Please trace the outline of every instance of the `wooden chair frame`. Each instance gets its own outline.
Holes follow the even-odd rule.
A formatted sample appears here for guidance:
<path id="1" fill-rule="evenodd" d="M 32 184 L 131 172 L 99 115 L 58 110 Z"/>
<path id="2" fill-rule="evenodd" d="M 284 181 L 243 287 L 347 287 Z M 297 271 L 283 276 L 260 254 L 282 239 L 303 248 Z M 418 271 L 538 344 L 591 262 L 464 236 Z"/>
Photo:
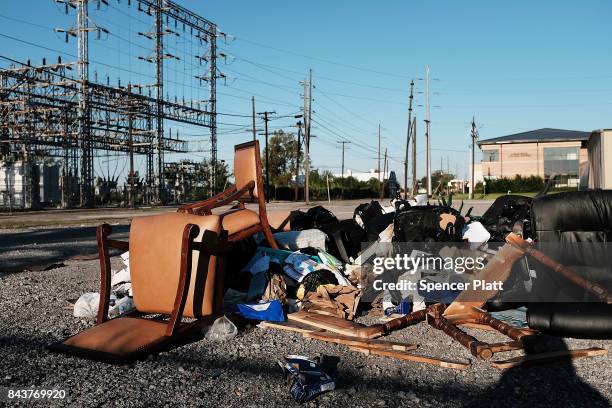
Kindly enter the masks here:
<path id="1" fill-rule="evenodd" d="M 248 148 L 254 148 L 255 154 L 256 175 L 255 180 L 251 180 L 245 186 L 233 186 L 209 199 L 190 204 L 184 205 L 178 208 L 178 212 L 187 213 L 197 215 L 211 215 L 213 209 L 238 201 L 238 208 L 227 211 L 219 215 L 222 217 L 241 210 L 245 209 L 245 201 L 258 201 L 259 216 L 260 222 L 248 228 L 229 235 L 228 242 L 236 242 L 262 231 L 270 247 L 277 249 L 278 246 L 273 236 L 272 231 L 267 216 L 266 208 L 265 189 L 262 171 L 262 164 L 259 149 L 259 144 L 257 140 L 235 145 L 235 151 Z M 257 197 L 254 197 L 254 191 L 257 187 Z M 245 200 L 245 195 L 250 198 Z"/>
<path id="2" fill-rule="evenodd" d="M 166 329 L 162 338 L 150 345 L 126 356 L 122 356 L 100 351 L 83 349 L 65 345 L 63 341 L 49 346 L 51 350 L 109 363 L 122 364 L 145 358 L 150 354 L 166 350 L 185 343 L 190 337 L 199 332 L 202 327 L 209 324 L 222 314 L 222 298 L 224 257 L 217 255 L 222 255 L 227 249 L 227 234 L 224 230 L 219 234 L 206 230 L 203 234 L 202 242 L 194 241 L 200 232 L 200 228 L 194 224 L 187 224 L 184 228 L 182 236 L 180 268 L 178 285 L 172 312 L 167 318 L 163 316 L 154 316 L 147 319 L 166 323 Z M 192 251 L 199 251 L 207 256 L 206 262 L 210 262 L 210 256 L 217 256 L 215 289 L 214 310 L 211 315 L 198 318 L 189 323 L 182 322 L 183 313 L 189 291 L 192 269 Z M 96 321 L 96 325 L 100 325 L 110 320 L 108 315 L 111 287 L 111 269 L 109 248 L 129 251 L 129 242 L 110 239 L 109 235 L 113 232 L 109 224 L 102 224 L 97 229 L 97 238 L 100 266 L 100 302 Z M 129 317 L 143 318 L 149 314 L 136 311 L 113 318 L 118 319 Z"/>

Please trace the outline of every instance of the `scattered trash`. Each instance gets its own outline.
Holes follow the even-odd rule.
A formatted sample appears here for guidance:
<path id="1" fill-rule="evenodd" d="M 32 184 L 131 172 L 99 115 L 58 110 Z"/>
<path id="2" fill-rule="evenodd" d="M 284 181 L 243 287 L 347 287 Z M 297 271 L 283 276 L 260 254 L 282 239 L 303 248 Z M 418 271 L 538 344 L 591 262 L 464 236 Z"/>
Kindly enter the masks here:
<path id="1" fill-rule="evenodd" d="M 330 374 L 324 372 L 321 366 L 323 363 L 319 361 L 326 358 L 324 357 L 317 359 L 310 359 L 307 357 L 296 355 L 287 355 L 284 363 L 280 361 L 278 363 L 285 373 L 291 396 L 296 402 L 301 403 L 307 402 L 315 398 L 325 392 L 335 389 L 335 381 Z"/>
<path id="2" fill-rule="evenodd" d="M 386 308 L 384 311 L 384 315 L 386 316 L 397 315 L 405 315 L 411 312 L 412 307 L 412 303 L 410 299 L 408 298 L 404 298 L 399 304 L 399 305 Z"/>
<path id="3" fill-rule="evenodd" d="M 92 292 L 87 292 L 80 296 L 78 300 L 75 302 L 74 307 L 73 316 L 79 318 L 96 318 L 99 306 L 100 294 Z"/>
<path id="4" fill-rule="evenodd" d="M 134 310 L 135 306 L 133 300 L 129 296 L 125 296 L 117 300 L 116 300 L 113 306 L 109 308 L 108 314 L 110 318 L 113 318 L 130 312 Z"/>
<path id="5" fill-rule="evenodd" d="M 205 334 L 205 338 L 212 341 L 224 341 L 229 340 L 237 336 L 238 330 L 234 323 L 230 320 L 224 315 L 223 317 L 217 318 L 206 332 Z"/>
<path id="6" fill-rule="evenodd" d="M 238 304 L 237 306 L 239 314 L 248 319 L 266 321 L 277 321 L 275 322 L 285 321 L 285 316 L 283 311 L 281 302 L 278 300 L 273 300 L 268 302 L 255 304 Z"/>
<path id="7" fill-rule="evenodd" d="M 491 238 L 491 234 L 489 232 L 480 222 L 474 221 L 464 226 L 462 239 L 466 240 L 471 244 L 476 244 L 479 246 L 487 242 Z"/>
<path id="8" fill-rule="evenodd" d="M 523 328 L 528 327 L 527 318 L 527 308 L 522 307 L 515 309 L 511 309 L 498 312 L 490 312 L 490 315 L 496 319 L 515 327 L 519 328 Z"/>
<path id="9" fill-rule="evenodd" d="M 294 252 L 286 258 L 285 263 L 284 270 L 287 275 L 298 282 L 301 282 L 307 274 L 314 271 L 319 269 L 323 269 L 324 267 L 313 260 L 310 256 L 303 254 L 299 252 Z"/>
<path id="10" fill-rule="evenodd" d="M 111 293 L 109 296 L 109 310 L 108 315 L 110 319 L 130 312 L 136 308 L 132 299 L 132 294 L 131 279 L 129 267 L 129 251 L 120 255 L 125 267 L 118 271 L 114 271 L 111 276 Z M 88 292 L 83 294 L 75 303 L 73 313 L 75 317 L 84 318 L 95 318 L 98 312 L 100 296 L 99 293 Z"/>
<path id="11" fill-rule="evenodd" d="M 355 287 L 338 285 L 334 286 L 330 285 L 319 285 L 315 291 L 310 292 L 304 297 L 303 306 L 303 310 L 311 311 L 316 309 L 331 315 L 340 317 L 349 320 L 354 318 L 359 302 L 361 295 L 361 291 Z"/>
<path id="12" fill-rule="evenodd" d="M 279 247 L 294 251 L 301 249 L 310 247 L 325 250 L 326 248 L 327 235 L 319 229 L 306 229 L 308 230 L 295 231 L 279 232 L 274 234 L 274 237 Z"/>

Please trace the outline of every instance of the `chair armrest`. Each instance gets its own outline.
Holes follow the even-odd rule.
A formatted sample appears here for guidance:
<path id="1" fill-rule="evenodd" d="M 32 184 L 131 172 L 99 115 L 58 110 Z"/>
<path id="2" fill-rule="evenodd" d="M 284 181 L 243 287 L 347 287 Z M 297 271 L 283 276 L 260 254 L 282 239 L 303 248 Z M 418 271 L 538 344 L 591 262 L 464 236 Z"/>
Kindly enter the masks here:
<path id="1" fill-rule="evenodd" d="M 204 212 L 204 215 L 211 215 L 211 210 L 235 201 L 242 197 L 247 191 L 252 191 L 255 185 L 255 181 L 251 181 L 238 190 L 235 186 L 210 199 L 180 207 L 178 211 L 183 212 L 200 215 Z"/>
<path id="2" fill-rule="evenodd" d="M 103 224 L 97 227 L 96 235 L 100 265 L 100 298 L 96 324 L 101 324 L 108 320 L 108 312 L 110 300 L 111 284 L 111 270 L 109 248 L 113 248 L 128 251 L 129 249 L 129 242 L 110 239 L 108 237 L 112 232 L 111 226 L 107 224 Z"/>
<path id="3" fill-rule="evenodd" d="M 236 190 L 236 186 L 234 186 L 208 199 L 189 204 L 184 205 L 178 208 L 178 212 L 195 214 L 194 213 L 207 208 L 214 208 L 213 205 L 217 202 Z"/>
<path id="4" fill-rule="evenodd" d="M 108 312 L 110 299 L 111 279 L 111 269 L 109 251 L 109 242 L 108 237 L 112 231 L 111 225 L 103 224 L 97 227 L 96 234 L 100 266 L 100 298 L 96 322 L 96 324 L 101 324 L 108 320 Z"/>

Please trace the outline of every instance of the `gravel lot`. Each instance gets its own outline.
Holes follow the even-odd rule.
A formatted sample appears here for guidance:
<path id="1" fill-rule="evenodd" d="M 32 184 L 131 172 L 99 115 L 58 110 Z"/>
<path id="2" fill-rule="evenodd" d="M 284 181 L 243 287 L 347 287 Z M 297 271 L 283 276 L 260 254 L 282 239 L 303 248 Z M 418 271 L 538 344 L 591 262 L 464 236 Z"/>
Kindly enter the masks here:
<path id="1" fill-rule="evenodd" d="M 69 400 L 55 405 L 85 406 L 225 406 L 230 407 L 295 406 L 277 362 L 286 354 L 329 355 L 340 357 L 336 389 L 305 405 L 310 406 L 345 406 L 366 407 L 389 406 L 459 407 L 466 406 L 527 406 L 608 407 L 612 405 L 612 362 L 610 356 L 590 358 L 544 366 L 501 371 L 473 358 L 464 348 L 442 333 L 424 324 L 395 333 L 388 339 L 419 344 L 418 354 L 472 361 L 472 367 L 464 372 L 356 353 L 341 346 L 305 339 L 299 334 L 255 327 L 242 327 L 237 338 L 223 343 L 213 343 L 205 339 L 128 366 L 118 367 L 50 353 L 46 349 L 47 345 L 91 326 L 94 322 L 75 319 L 68 305 L 85 292 L 98 291 L 99 273 L 97 260 L 65 260 L 71 256 L 95 251 L 95 240 L 92 226 L 67 228 L 31 228 L 0 231 L 0 264 L 22 269 L 53 260 L 64 265 L 47 270 L 6 273 L 7 269 L 0 267 L 0 387 L 16 388 L 30 386 L 68 389 Z M 549 339 L 551 347 L 572 349 L 596 346 L 611 349 L 612 341 L 571 340 Z M 486 342 L 504 339 L 488 332 L 472 331 Z M 122 238 L 127 237 L 127 225 L 116 228 Z M 118 269 L 121 261 L 116 256 L 112 261 Z"/>
<path id="2" fill-rule="evenodd" d="M 247 407 L 295 405 L 276 362 L 288 353 L 310 355 L 325 354 L 339 357 L 337 389 L 318 398 L 306 406 L 431 406 L 440 407 L 479 406 L 562 406 L 609 407 L 612 401 L 612 365 L 610 356 L 583 359 L 553 365 L 500 371 L 472 358 L 467 351 L 442 333 L 423 324 L 392 334 L 391 339 L 421 344 L 418 354 L 472 360 L 472 368 L 463 372 L 410 362 L 403 362 L 377 356 L 367 356 L 349 351 L 343 347 L 306 339 L 297 334 L 253 327 L 241 329 L 238 337 L 223 344 L 202 340 L 129 366 L 117 367 L 49 353 L 44 346 L 92 325 L 93 321 L 79 321 L 66 306 L 87 291 L 98 291 L 98 263 L 94 261 L 68 261 L 64 267 L 46 271 L 5 274 L 0 279 L 0 387 L 18 387 L 29 386 L 65 388 L 69 390 L 71 406 L 178 406 L 182 405 Z M 555 342 L 570 348 L 597 346 L 610 348 L 612 341 L 565 340 Z M 478 336 L 489 341 L 494 340 L 493 334 L 477 331 Z M 119 268 L 119 258 L 113 260 Z"/>

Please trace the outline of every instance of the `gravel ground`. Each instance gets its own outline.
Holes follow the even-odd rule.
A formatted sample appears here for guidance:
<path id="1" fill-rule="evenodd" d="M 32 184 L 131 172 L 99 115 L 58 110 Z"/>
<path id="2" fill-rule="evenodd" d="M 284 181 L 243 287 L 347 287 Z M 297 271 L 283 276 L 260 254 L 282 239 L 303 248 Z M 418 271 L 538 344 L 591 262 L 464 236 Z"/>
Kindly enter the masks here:
<path id="1" fill-rule="evenodd" d="M 423 324 L 392 334 L 391 339 L 420 344 L 418 353 L 472 361 L 472 367 L 464 372 L 350 352 L 343 347 L 306 339 L 297 334 L 255 327 L 243 328 L 237 338 L 223 343 L 202 340 L 129 366 L 119 367 L 49 353 L 44 346 L 91 326 L 94 322 L 77 320 L 66 306 L 85 292 L 98 290 L 98 262 L 94 261 L 68 261 L 65 266 L 47 271 L 0 274 L 0 387 L 18 387 L 29 386 L 66 388 L 70 393 L 70 406 L 224 406 L 229 407 L 294 406 L 277 362 L 285 354 L 330 355 L 339 356 L 337 389 L 321 396 L 305 406 L 343 406 L 366 407 L 391 406 L 455 407 L 466 406 L 559 406 L 610 407 L 612 402 L 612 365 L 610 356 L 580 359 L 572 363 L 500 371 L 472 358 L 467 351 L 442 333 Z M 600 346 L 610 349 L 612 341 L 556 340 L 551 343 L 570 348 Z M 477 331 L 477 335 L 487 342 L 498 338 L 490 333 Z M 119 258 L 112 260 L 119 268 Z"/>

